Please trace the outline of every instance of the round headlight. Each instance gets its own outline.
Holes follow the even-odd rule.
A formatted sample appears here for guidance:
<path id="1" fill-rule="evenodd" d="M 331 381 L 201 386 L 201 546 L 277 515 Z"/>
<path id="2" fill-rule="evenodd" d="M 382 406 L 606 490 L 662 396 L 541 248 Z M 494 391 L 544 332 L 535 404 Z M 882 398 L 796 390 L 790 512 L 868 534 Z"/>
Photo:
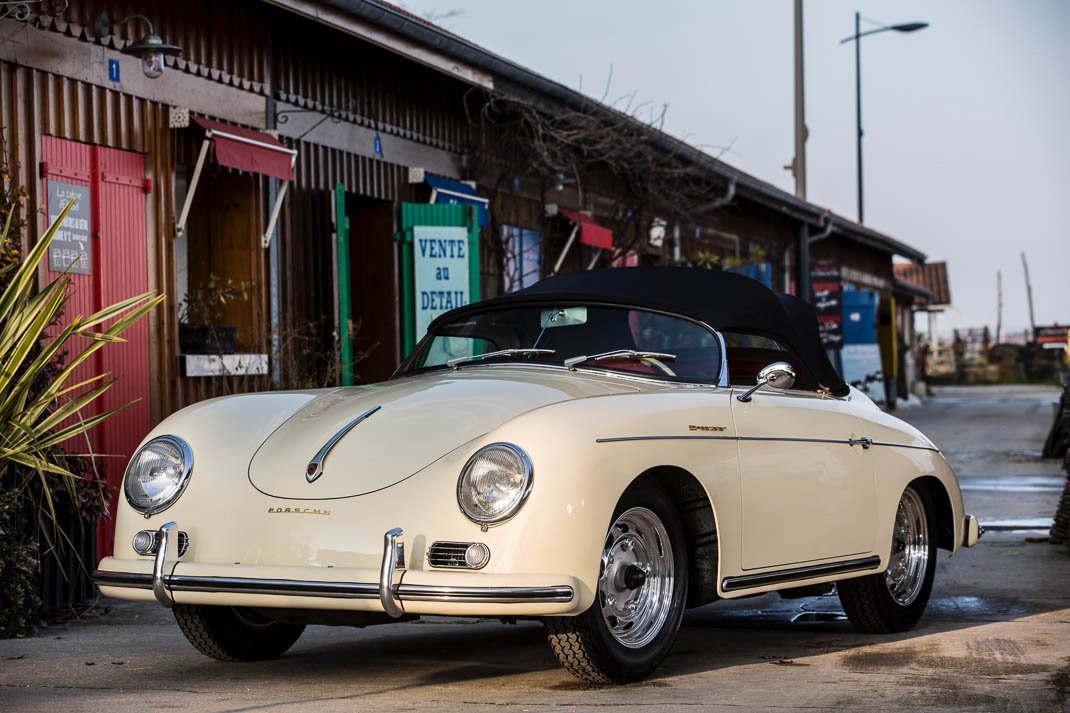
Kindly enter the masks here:
<path id="1" fill-rule="evenodd" d="M 504 443 L 495 443 L 482 448 L 471 457 L 462 470 L 458 483 L 457 492 L 459 506 L 467 517 L 478 524 L 487 525 L 499 523 L 513 516 L 521 507 L 532 487 L 532 465 L 527 455 L 516 446 Z"/>
<path id="2" fill-rule="evenodd" d="M 168 435 L 155 438 L 135 453 L 127 468 L 124 485 L 125 496 L 132 507 L 147 516 L 168 508 L 183 490 L 192 471 L 193 459 L 189 446 L 180 438 Z"/>

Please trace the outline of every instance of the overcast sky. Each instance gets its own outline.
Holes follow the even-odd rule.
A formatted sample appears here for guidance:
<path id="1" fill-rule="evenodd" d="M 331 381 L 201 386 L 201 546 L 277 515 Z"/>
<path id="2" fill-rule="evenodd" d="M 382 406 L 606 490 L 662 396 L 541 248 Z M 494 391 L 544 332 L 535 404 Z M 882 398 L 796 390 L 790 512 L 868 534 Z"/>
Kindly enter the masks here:
<path id="1" fill-rule="evenodd" d="M 1057 0 L 923 0 L 876 1 L 806 0 L 805 5 L 806 94 L 809 200 L 856 218 L 854 79 L 853 50 L 838 40 L 853 33 L 853 11 L 886 24 L 927 20 L 931 27 L 912 34 L 884 33 L 862 39 L 866 224 L 949 263 L 953 309 L 940 323 L 941 328 L 996 325 L 996 269 L 1003 270 L 1005 327 L 1010 331 L 1027 325 L 1028 315 L 1020 250 L 1028 256 L 1038 323 L 1070 322 L 1070 1 Z M 716 154 L 726 146 L 725 161 L 790 191 L 795 184 L 784 167 L 793 155 L 793 3 L 789 0 L 538 0 L 405 0 L 406 7 L 477 43 L 560 82 L 600 99 L 612 65 L 610 102 L 635 91 L 636 102 L 670 103 L 665 129 Z"/>

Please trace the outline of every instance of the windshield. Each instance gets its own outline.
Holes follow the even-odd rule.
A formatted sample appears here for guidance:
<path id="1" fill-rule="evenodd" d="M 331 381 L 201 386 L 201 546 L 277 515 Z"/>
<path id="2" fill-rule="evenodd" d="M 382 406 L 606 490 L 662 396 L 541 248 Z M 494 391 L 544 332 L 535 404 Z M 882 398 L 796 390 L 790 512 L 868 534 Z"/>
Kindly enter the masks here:
<path id="1" fill-rule="evenodd" d="M 719 377 L 722 357 L 719 339 L 711 330 L 688 319 L 640 309 L 577 304 L 516 307 L 466 315 L 439 323 L 421 342 L 412 358 L 405 365 L 404 373 L 431 368 L 470 368 L 475 366 L 517 362 L 562 365 L 579 357 L 602 357 L 577 364 L 576 368 L 610 370 L 690 382 L 716 382 Z M 607 359 L 606 352 L 626 351 L 639 352 Z"/>

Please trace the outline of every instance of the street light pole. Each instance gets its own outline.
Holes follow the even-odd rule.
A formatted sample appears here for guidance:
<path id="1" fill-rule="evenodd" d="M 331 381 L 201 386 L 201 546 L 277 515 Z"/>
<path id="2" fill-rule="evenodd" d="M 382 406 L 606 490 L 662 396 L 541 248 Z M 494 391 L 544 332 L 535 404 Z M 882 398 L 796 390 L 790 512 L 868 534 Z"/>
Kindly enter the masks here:
<path id="1" fill-rule="evenodd" d="M 864 223 L 863 186 L 863 140 L 861 87 L 860 40 L 860 13 L 855 11 L 855 21 L 856 77 L 856 148 L 857 170 L 857 219 L 860 224 Z"/>
<path id="2" fill-rule="evenodd" d="M 806 143 L 808 136 L 808 132 L 805 121 L 804 62 L 803 5 L 803 0 L 795 0 L 794 13 L 794 45 L 795 55 L 794 78 L 795 86 L 794 107 L 795 129 L 795 155 L 791 165 L 791 169 L 795 179 L 795 195 L 802 199 L 806 199 Z"/>
<path id="3" fill-rule="evenodd" d="M 869 30 L 862 32 L 860 27 L 861 19 L 860 12 L 855 12 L 855 34 L 839 41 L 841 45 L 853 41 L 855 45 L 856 73 L 856 134 L 858 223 L 864 223 L 863 178 L 863 139 L 862 116 L 860 39 L 865 36 L 887 31 L 893 31 L 905 33 L 920 30 L 928 27 L 928 23 L 922 22 L 903 23 L 890 26 L 879 25 L 876 29 Z"/>

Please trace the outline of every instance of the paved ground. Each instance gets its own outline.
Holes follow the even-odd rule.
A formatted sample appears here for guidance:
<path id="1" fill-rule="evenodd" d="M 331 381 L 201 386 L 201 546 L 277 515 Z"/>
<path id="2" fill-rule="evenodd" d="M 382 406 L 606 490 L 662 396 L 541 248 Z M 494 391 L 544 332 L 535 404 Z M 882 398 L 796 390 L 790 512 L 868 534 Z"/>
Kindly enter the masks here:
<path id="1" fill-rule="evenodd" d="M 537 625 L 437 620 L 359 630 L 311 628 L 286 658 L 261 664 L 220 664 L 202 657 L 187 644 L 166 612 L 154 607 L 103 601 L 104 612 L 90 619 L 46 630 L 33 639 L 0 641 L 0 710 L 127 711 L 162 709 L 222 711 L 453 710 L 580 711 L 620 707 L 659 711 L 843 710 L 1070 711 L 1070 561 L 1062 548 L 1027 541 L 1029 528 L 1050 520 L 1062 482 L 1056 463 L 1041 461 L 1037 455 L 1051 418 L 1052 389 L 944 389 L 928 405 L 900 412 L 945 447 L 962 478 L 968 509 L 1002 528 L 988 533 L 977 548 L 941 560 L 929 613 L 915 632 L 887 637 L 859 635 L 844 621 L 835 596 L 789 601 L 773 595 L 712 605 L 689 614 L 674 651 L 652 681 L 627 687 L 588 688 L 558 669 Z"/>

